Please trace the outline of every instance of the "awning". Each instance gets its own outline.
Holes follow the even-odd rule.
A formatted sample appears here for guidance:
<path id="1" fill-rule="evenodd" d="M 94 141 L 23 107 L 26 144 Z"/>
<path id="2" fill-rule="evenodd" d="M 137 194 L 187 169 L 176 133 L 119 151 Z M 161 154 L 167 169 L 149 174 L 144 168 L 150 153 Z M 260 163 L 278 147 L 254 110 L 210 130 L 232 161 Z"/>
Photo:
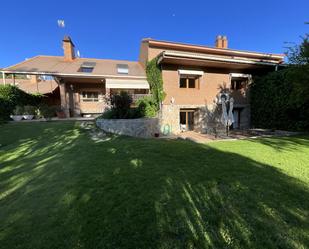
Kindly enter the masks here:
<path id="1" fill-rule="evenodd" d="M 233 73 L 230 73 L 231 78 L 232 77 L 239 78 L 251 78 L 251 75 L 249 74 Z"/>
<path id="2" fill-rule="evenodd" d="M 106 79 L 106 88 L 123 89 L 149 89 L 149 85 L 147 81 L 145 80 L 141 80 L 123 79 Z"/>
<path id="3" fill-rule="evenodd" d="M 199 76 L 203 76 L 204 72 L 203 71 L 191 70 L 184 70 L 180 69 L 179 71 L 178 69 L 178 73 L 181 75 L 192 75 Z"/>

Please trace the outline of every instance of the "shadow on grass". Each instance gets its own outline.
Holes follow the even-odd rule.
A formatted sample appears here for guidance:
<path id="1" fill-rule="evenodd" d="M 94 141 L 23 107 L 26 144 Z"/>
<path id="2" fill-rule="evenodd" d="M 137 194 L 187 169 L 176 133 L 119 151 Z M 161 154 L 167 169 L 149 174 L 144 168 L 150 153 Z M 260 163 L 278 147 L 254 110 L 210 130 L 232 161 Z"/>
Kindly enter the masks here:
<path id="1" fill-rule="evenodd" d="M 69 123 L 57 126 L 50 124 L 22 127 L 27 131 L 27 135 L 23 134 L 22 139 L 2 137 L 6 142 L 0 149 L 0 248 L 168 248 L 309 248 L 308 228 L 309 188 L 302 182 L 283 173 L 270 165 L 260 163 L 242 155 L 220 151 L 212 147 L 181 141 L 141 140 L 121 137 L 97 144 L 90 140 L 88 133 Z"/>

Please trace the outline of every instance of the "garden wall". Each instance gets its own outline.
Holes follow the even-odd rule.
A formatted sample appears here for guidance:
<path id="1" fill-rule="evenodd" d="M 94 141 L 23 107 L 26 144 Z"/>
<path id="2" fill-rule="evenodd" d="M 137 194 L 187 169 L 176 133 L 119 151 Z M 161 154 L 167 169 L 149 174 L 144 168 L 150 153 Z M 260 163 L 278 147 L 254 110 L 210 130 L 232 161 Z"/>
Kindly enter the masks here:
<path id="1" fill-rule="evenodd" d="M 106 132 L 112 133 L 120 135 L 126 135 L 136 137 L 141 137 L 145 138 L 154 137 L 154 134 L 159 132 L 159 120 L 156 118 L 141 118 L 139 119 L 97 119 L 96 121 L 96 125 L 100 128 Z"/>

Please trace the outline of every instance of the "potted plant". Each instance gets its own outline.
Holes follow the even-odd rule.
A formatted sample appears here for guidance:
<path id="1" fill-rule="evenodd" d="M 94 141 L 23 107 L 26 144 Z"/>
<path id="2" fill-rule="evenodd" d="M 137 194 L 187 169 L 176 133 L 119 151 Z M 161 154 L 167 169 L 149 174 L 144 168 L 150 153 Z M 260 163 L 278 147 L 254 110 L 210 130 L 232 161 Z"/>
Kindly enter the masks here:
<path id="1" fill-rule="evenodd" d="M 61 119 L 66 118 L 66 115 L 64 111 L 61 106 L 57 107 L 56 108 L 56 113 L 57 117 Z"/>
<path id="2" fill-rule="evenodd" d="M 28 106 L 24 106 L 23 118 L 26 120 L 32 120 L 34 117 L 36 108 L 34 106 L 26 105 Z"/>
<path id="3" fill-rule="evenodd" d="M 21 106 L 16 106 L 14 110 L 13 111 L 13 115 L 9 116 L 15 121 L 21 121 L 23 118 L 23 107 Z"/>

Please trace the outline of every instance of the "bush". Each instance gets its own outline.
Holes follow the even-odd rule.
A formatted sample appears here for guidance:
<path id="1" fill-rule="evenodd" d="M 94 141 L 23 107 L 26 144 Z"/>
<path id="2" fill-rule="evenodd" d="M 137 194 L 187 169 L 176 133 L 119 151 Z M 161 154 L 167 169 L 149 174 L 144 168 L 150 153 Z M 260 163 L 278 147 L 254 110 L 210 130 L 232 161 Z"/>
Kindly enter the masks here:
<path id="1" fill-rule="evenodd" d="M 252 124 L 256 127 L 273 129 L 294 130 L 309 130 L 309 68 L 308 64 L 303 66 L 295 67 L 294 66 L 278 71 L 270 73 L 262 77 L 255 78 L 253 83 L 251 86 L 251 110 Z"/>
<path id="2" fill-rule="evenodd" d="M 28 105 L 37 106 L 41 103 L 42 97 L 42 95 L 36 94 L 29 94 L 19 89 L 18 87 L 10 85 L 0 85 L 0 97 L 1 101 L 0 114 L 0 119 L 3 120 L 9 120 L 9 115 L 13 113 L 15 107 L 18 106 L 23 106 Z"/>
<path id="3" fill-rule="evenodd" d="M 24 108 L 23 107 L 18 105 L 18 106 L 15 107 L 13 111 L 13 115 L 23 115 L 24 113 Z"/>
<path id="4" fill-rule="evenodd" d="M 132 100 L 130 96 L 125 92 L 121 92 L 120 94 L 113 95 L 110 97 L 111 109 L 105 111 L 100 117 L 100 118 L 109 119 L 132 119 L 144 117 L 152 117 L 156 116 L 157 112 L 157 106 L 156 102 L 153 97 L 148 96 L 143 98 L 139 99 L 136 103 L 138 107 L 136 108 L 132 108 L 131 106 Z"/>
<path id="5" fill-rule="evenodd" d="M 157 105 L 155 100 L 154 100 L 152 96 L 148 96 L 141 98 L 137 100 L 138 109 L 140 116 L 145 117 L 155 117 L 157 114 Z"/>
<path id="6" fill-rule="evenodd" d="M 10 116 L 12 112 L 12 109 L 8 101 L 4 100 L 5 99 L 0 98 L 0 122 L 2 122 L 10 119 Z"/>
<path id="7" fill-rule="evenodd" d="M 37 116 L 40 117 L 44 117 L 44 118 L 49 120 L 50 119 L 55 116 L 55 108 L 51 106 L 49 106 L 45 104 L 41 104 L 38 109 L 37 112 Z"/>
<path id="8" fill-rule="evenodd" d="M 25 106 L 24 107 L 24 113 L 22 114 L 29 115 L 35 115 L 36 107 L 35 106 L 27 105 Z"/>

